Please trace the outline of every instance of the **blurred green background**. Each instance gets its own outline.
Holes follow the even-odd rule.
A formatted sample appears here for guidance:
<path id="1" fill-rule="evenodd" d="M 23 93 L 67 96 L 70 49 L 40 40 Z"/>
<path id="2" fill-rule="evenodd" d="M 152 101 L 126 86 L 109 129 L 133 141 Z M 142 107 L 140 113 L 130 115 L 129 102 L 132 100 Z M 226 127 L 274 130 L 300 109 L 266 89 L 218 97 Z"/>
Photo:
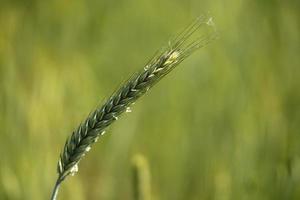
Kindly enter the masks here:
<path id="1" fill-rule="evenodd" d="M 199 51 L 189 58 L 134 105 L 132 113 L 126 114 L 117 122 L 111 126 L 107 134 L 103 136 L 79 165 L 79 173 L 63 182 L 58 199 L 89 200 L 97 199 L 106 200 L 133 199 L 131 160 L 136 153 L 142 154 L 147 158 L 151 172 L 152 200 L 188 200 L 211 199 L 221 200 L 238 199 L 300 199 L 300 73 L 299 69 L 300 43 L 300 1 L 258 0 L 203 1 L 195 0 L 72 0 L 39 1 L 35 0 L 0 0 L 0 6 L 0 196 L 0 200 L 49 199 L 56 177 L 56 166 L 59 154 L 67 137 L 96 106 L 103 101 L 124 81 L 137 70 L 141 69 L 154 52 L 167 42 L 169 37 L 180 30 L 201 14 L 210 12 L 220 33 L 220 39 Z"/>

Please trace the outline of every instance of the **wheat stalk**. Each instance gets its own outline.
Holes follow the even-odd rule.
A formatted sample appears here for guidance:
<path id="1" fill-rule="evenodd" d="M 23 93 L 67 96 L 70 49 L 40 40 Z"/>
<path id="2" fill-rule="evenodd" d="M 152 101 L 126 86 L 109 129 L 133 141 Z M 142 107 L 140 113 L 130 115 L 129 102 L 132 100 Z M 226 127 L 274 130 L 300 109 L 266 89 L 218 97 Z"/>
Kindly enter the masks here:
<path id="1" fill-rule="evenodd" d="M 142 154 L 138 154 L 133 157 L 132 162 L 132 179 L 134 195 L 134 200 L 151 200 L 151 175 L 150 173 L 148 161 L 145 156 L 141 155 Z"/>
<path id="2" fill-rule="evenodd" d="M 148 63 L 144 69 L 134 75 L 100 107 L 90 114 L 84 122 L 79 125 L 79 126 L 66 141 L 64 148 L 62 152 L 57 166 L 58 178 L 53 191 L 51 199 L 56 199 L 60 183 L 68 176 L 72 175 L 78 171 L 78 164 L 81 159 L 90 149 L 92 144 L 96 142 L 100 136 L 104 134 L 106 128 L 119 118 L 119 116 L 124 112 L 128 111 L 129 107 L 150 88 L 196 50 L 204 46 L 211 41 L 215 39 L 217 35 L 212 22 L 212 18 L 205 16 L 201 16 L 170 41 L 167 47 L 166 47 L 156 54 Z M 207 29 L 195 38 L 190 37 L 198 30 L 201 30 L 203 27 Z"/>

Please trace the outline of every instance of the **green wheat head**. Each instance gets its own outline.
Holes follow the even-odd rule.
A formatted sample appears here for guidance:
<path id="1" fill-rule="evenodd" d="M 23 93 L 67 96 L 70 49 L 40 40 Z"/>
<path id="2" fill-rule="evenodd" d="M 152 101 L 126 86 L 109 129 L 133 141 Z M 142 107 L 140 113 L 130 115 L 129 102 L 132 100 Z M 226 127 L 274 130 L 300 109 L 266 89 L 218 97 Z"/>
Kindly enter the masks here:
<path id="1" fill-rule="evenodd" d="M 131 77 L 123 86 L 110 96 L 110 97 L 105 103 L 90 114 L 85 121 L 81 123 L 78 127 L 67 140 L 62 151 L 57 165 L 58 179 L 56 184 L 57 188 L 62 181 L 68 176 L 78 171 L 78 163 L 86 154 L 90 149 L 93 143 L 97 141 L 99 137 L 105 133 L 106 128 L 116 121 L 121 114 L 129 110 L 131 105 L 140 97 L 144 94 L 155 84 L 177 66 L 186 58 L 192 54 L 196 50 L 204 46 L 216 38 L 217 34 L 211 18 L 206 16 L 201 16 L 186 28 L 179 34 L 169 41 L 168 45 L 156 54 L 143 69 Z M 53 194 L 53 200 L 57 194 Z"/>

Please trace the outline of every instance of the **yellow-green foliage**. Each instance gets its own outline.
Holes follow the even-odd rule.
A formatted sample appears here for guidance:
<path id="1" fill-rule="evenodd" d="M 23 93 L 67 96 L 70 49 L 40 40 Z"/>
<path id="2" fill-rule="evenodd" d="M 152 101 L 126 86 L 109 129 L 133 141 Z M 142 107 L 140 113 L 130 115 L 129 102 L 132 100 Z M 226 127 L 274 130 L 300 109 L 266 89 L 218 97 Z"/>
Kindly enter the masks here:
<path id="1" fill-rule="evenodd" d="M 220 33 L 220 39 L 210 46 L 201 50 L 184 63 L 134 106 L 134 112 L 120 119 L 97 144 L 81 164 L 79 173 L 65 181 L 60 191 L 59 199 L 81 200 L 85 199 L 124 200 L 133 198 L 132 185 L 131 157 L 139 151 L 146 156 L 150 164 L 152 197 L 159 200 L 184 200 L 213 199 L 219 200 L 242 199 L 300 199 L 300 74 L 299 66 L 300 42 L 300 4 L 296 1 L 274 1 L 248 0 L 242 1 L 156 0 L 152 1 L 140 0 L 81 0 L 69 1 L 63 0 L 41 1 L 1 0 L 0 6 L 0 200 L 49 199 L 56 176 L 56 167 L 58 156 L 66 138 L 91 111 L 117 88 L 118 84 L 143 66 L 157 48 L 166 42 L 170 35 L 201 14 L 209 11 L 214 18 Z"/>

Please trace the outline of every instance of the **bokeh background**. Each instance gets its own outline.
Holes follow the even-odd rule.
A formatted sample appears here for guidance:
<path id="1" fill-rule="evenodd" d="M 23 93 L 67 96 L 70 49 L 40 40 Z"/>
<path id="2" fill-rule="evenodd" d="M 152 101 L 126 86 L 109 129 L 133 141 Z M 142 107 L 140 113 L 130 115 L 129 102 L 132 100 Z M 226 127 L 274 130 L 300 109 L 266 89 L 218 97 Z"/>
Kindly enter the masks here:
<path id="1" fill-rule="evenodd" d="M 63 182 L 58 199 L 89 200 L 99 199 L 104 200 L 133 199 L 132 168 L 132 156 L 142 154 L 148 162 L 151 175 L 151 192 L 153 200 L 188 200 L 211 199 L 221 200 L 238 199 L 285 199 L 300 199 L 300 57 L 300 1 L 258 0 L 201 1 L 197 0 L 53 0 L 49 1 L 29 0 L 0 0 L 0 196 L 1 200 L 48 199 L 57 176 L 56 167 L 59 154 L 67 137 L 96 106 L 101 103 L 124 81 L 137 70 L 141 69 L 154 52 L 167 42 L 169 37 L 180 30 L 201 14 L 210 12 L 220 33 L 220 39 L 194 54 L 134 105 L 132 113 L 126 114 L 109 128 L 107 134 L 103 136 L 79 165 L 79 173 Z"/>

